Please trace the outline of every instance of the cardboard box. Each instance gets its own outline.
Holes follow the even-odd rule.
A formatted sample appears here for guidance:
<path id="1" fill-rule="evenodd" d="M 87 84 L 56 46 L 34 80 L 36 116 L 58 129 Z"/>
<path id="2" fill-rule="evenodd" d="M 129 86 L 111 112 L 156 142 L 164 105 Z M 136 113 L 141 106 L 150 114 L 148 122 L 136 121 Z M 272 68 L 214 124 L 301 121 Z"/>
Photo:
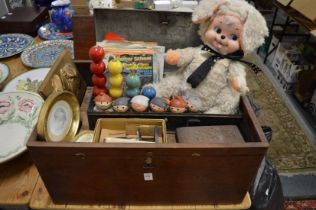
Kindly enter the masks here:
<path id="1" fill-rule="evenodd" d="M 316 69 L 312 69 L 314 70 L 305 71 L 301 72 L 299 76 L 298 80 L 295 87 L 294 94 L 297 100 L 302 104 L 304 104 L 309 103 L 313 95 L 314 91 L 316 88 Z M 314 104 L 316 105 L 316 100 Z"/>
<path id="2" fill-rule="evenodd" d="M 312 21 L 316 21 L 316 4 L 315 0 L 293 0 L 293 2 L 289 5 L 293 8 L 302 14 L 307 18 L 311 20 Z"/>
<path id="3" fill-rule="evenodd" d="M 309 63 L 304 59 L 300 50 L 292 43 L 279 43 L 274 59 L 272 63 L 272 66 L 276 72 L 283 76 L 281 76 L 286 82 L 287 83 L 294 83 L 297 81 L 298 77 L 298 73 L 303 70 L 313 69 L 314 67 L 313 65 Z"/>

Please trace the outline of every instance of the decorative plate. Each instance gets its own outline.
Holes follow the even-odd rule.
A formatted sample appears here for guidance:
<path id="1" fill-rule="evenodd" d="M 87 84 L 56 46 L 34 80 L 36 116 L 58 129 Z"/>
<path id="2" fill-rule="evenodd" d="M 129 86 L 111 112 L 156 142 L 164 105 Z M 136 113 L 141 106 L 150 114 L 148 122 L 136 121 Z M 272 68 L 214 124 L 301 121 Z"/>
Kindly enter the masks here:
<path id="1" fill-rule="evenodd" d="M 31 36 L 24 34 L 4 34 L 0 35 L 0 58 L 5 58 L 21 53 L 22 51 L 33 43 L 33 39 Z"/>
<path id="2" fill-rule="evenodd" d="M 93 142 L 94 135 L 94 131 L 88 130 L 83 130 L 85 131 L 81 131 L 78 135 L 76 135 L 74 139 L 75 139 L 75 142 Z"/>
<path id="3" fill-rule="evenodd" d="M 37 127 L 37 132 L 39 136 L 47 141 L 57 142 L 66 141 L 72 141 L 76 134 L 79 126 L 80 116 L 80 106 L 78 101 L 76 97 L 72 92 L 66 91 L 60 92 L 55 92 L 50 95 L 46 100 L 40 113 L 39 120 Z"/>
<path id="4" fill-rule="evenodd" d="M 21 153 L 26 150 L 26 144 L 37 122 L 40 110 L 43 103 L 43 100 L 39 94 L 23 91 L 17 92 L 4 92 L 0 93 L 0 131 L 1 135 L 0 142 L 0 163 L 7 161 Z"/>
<path id="5" fill-rule="evenodd" d="M 38 29 L 38 36 L 41 38 L 45 40 L 64 40 L 71 39 L 73 38 L 73 34 L 72 32 L 64 33 L 60 32 L 60 31 L 57 27 L 55 23 L 49 23 L 45 24 Z"/>
<path id="6" fill-rule="evenodd" d="M 22 53 L 21 58 L 23 64 L 30 67 L 36 68 L 51 67 L 64 49 L 68 49 L 72 54 L 72 58 L 74 58 L 73 43 L 73 41 L 69 40 L 52 40 L 50 41 L 45 41 L 41 43 L 32 46 L 28 48 Z"/>
<path id="7" fill-rule="evenodd" d="M 8 77 L 10 73 L 9 67 L 6 65 L 2 63 L 0 63 L 0 87 L 1 85 Z"/>
<path id="8" fill-rule="evenodd" d="M 5 92 L 18 91 L 22 90 L 26 91 L 37 92 L 38 89 L 44 79 L 48 73 L 50 69 L 51 68 L 39 68 L 41 69 L 37 69 L 26 72 L 16 77 L 12 80 L 4 87 L 3 91 Z"/>

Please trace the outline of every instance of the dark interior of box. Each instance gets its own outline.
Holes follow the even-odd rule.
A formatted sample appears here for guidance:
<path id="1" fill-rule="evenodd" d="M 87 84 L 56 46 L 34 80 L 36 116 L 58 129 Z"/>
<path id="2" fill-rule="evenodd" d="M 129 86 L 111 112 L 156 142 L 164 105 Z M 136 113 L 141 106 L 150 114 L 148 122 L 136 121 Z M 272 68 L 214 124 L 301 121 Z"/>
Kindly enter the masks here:
<path id="1" fill-rule="evenodd" d="M 89 128 L 93 129 L 95 128 L 97 119 L 102 118 L 132 118 L 155 119 L 165 119 L 166 123 L 167 135 L 168 140 L 167 143 L 232 143 L 255 142 L 261 141 L 254 126 L 248 122 L 246 124 L 247 113 L 244 113 L 245 109 L 243 107 L 245 102 L 241 102 L 240 113 L 235 115 L 214 115 L 199 113 L 182 113 L 178 114 L 169 112 L 161 113 L 150 112 L 150 111 L 141 113 L 130 111 L 124 113 L 112 112 L 97 112 L 94 108 L 95 104 L 92 98 L 88 108 Z"/>

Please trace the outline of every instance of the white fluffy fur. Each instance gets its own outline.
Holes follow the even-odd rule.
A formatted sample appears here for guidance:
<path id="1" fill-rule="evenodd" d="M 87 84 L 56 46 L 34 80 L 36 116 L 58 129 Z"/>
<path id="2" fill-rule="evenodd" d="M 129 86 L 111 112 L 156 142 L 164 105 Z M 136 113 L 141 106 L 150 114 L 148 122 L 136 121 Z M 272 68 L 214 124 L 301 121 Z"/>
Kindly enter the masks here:
<path id="1" fill-rule="evenodd" d="M 159 83 L 152 85 L 156 88 L 158 96 L 168 96 L 181 95 L 194 106 L 201 111 L 212 114 L 234 114 L 238 109 L 240 96 L 247 93 L 248 89 L 246 82 L 246 75 L 245 68 L 240 62 L 227 59 L 222 59 L 216 62 L 212 69 L 205 78 L 196 88 L 192 88 L 190 84 L 186 82 L 187 78 L 208 58 L 211 56 L 211 53 L 201 50 L 201 46 L 195 48 L 191 47 L 183 49 L 177 49 L 181 56 L 178 64 L 179 70 L 173 73 L 164 79 Z M 192 16 L 192 21 L 200 24 L 199 34 L 204 43 L 208 45 L 203 37 L 208 27 L 213 15 L 220 14 L 224 14 L 233 15 L 239 17 L 244 24 L 244 29 L 242 37 L 242 49 L 245 53 L 249 53 L 262 44 L 266 35 L 269 33 L 264 19 L 256 9 L 243 0 L 202 0 L 197 7 Z M 240 92 L 232 88 L 231 83 L 232 79 L 237 79 L 240 88 Z"/>

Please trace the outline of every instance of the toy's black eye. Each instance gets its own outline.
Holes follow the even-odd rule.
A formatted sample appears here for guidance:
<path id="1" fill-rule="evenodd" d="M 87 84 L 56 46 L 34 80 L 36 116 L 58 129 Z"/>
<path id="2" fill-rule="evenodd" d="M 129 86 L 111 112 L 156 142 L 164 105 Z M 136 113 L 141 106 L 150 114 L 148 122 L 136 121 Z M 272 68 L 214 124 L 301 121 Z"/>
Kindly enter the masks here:
<path id="1" fill-rule="evenodd" d="M 214 28 L 214 31 L 219 34 L 222 32 L 221 28 L 217 26 L 217 27 Z"/>
<path id="2" fill-rule="evenodd" d="M 238 39 L 237 35 L 233 34 L 229 36 L 230 39 L 236 41 Z"/>

